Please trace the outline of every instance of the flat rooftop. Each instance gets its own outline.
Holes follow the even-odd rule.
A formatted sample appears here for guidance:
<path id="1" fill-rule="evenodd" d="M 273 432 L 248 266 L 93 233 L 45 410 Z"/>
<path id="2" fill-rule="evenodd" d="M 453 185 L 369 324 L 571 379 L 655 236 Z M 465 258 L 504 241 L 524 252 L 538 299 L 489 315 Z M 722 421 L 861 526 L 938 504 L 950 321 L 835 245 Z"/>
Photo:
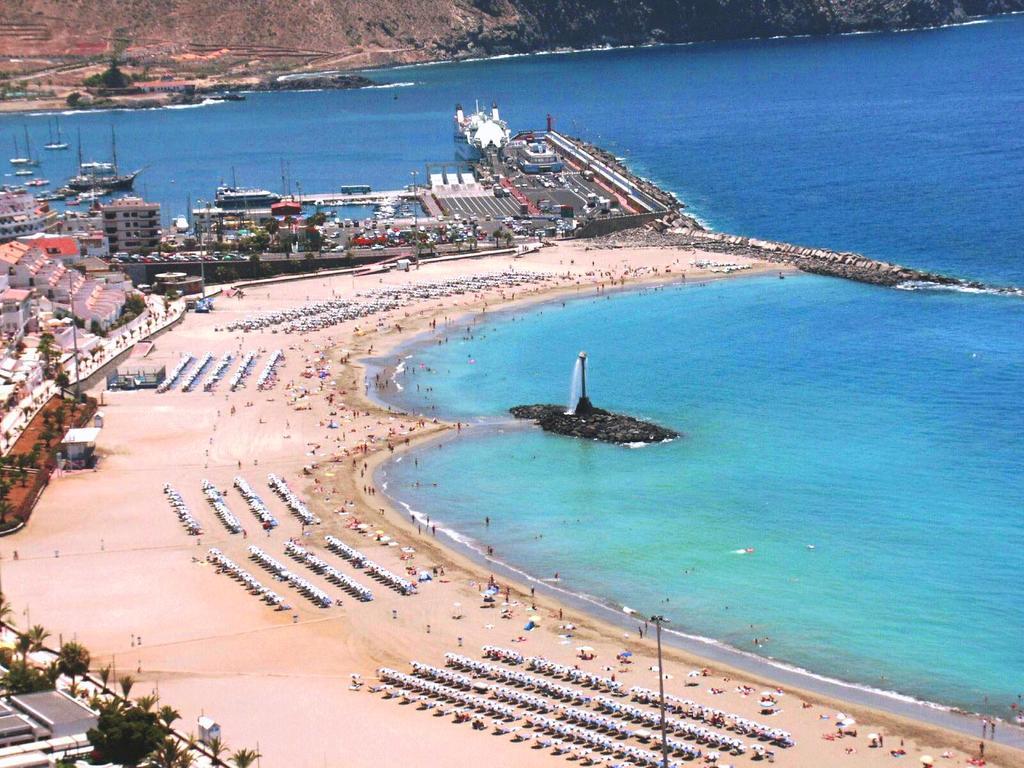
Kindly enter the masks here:
<path id="1" fill-rule="evenodd" d="M 56 691 L 45 691 L 41 692 L 11 696 L 10 701 L 17 708 L 43 724 L 49 726 L 55 724 L 76 722 L 88 717 L 93 717 L 94 713 L 86 707 L 67 696 Z"/>

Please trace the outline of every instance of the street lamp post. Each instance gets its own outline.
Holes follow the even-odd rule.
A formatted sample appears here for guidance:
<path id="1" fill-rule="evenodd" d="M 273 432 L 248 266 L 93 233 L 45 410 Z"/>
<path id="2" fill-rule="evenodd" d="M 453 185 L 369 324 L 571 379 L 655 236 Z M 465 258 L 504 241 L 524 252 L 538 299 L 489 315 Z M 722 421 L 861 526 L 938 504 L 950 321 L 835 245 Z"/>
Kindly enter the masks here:
<path id="1" fill-rule="evenodd" d="M 413 181 L 412 188 L 412 192 L 414 200 L 413 206 L 414 220 L 414 232 L 418 231 L 418 208 L 417 185 L 417 180 L 418 170 L 411 170 L 411 174 Z"/>
<path id="2" fill-rule="evenodd" d="M 649 620 L 656 625 L 658 663 L 660 724 L 662 747 L 662 768 L 668 768 L 669 762 L 669 753 L 667 741 L 667 730 L 663 663 L 661 637 L 662 624 L 668 623 L 668 619 L 661 615 L 652 615 Z"/>

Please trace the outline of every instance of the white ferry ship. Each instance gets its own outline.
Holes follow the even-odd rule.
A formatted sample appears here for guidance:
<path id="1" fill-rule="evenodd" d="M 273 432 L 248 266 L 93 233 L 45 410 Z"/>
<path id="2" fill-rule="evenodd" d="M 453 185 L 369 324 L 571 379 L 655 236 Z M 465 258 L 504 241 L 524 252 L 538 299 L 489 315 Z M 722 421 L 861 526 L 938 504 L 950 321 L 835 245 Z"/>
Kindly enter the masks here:
<path id="1" fill-rule="evenodd" d="M 500 118 L 497 104 L 493 103 L 489 113 L 479 109 L 471 115 L 466 116 L 460 103 L 456 105 L 454 124 L 455 155 L 457 159 L 470 162 L 480 159 L 485 151 L 491 148 L 500 149 L 507 145 L 511 135 L 507 124 Z"/>

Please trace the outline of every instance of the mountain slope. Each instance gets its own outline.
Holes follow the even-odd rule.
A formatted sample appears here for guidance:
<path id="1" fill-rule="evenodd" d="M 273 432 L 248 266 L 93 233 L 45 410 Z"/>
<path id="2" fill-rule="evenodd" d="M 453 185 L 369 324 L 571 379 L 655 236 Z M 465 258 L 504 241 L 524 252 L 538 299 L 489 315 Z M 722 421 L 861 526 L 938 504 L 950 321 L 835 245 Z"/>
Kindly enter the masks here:
<path id="1" fill-rule="evenodd" d="M 172 55 L 223 55 L 225 48 L 237 57 L 327 59 L 354 66 L 524 52 L 554 48 L 812 34 L 921 27 L 960 22 L 974 15 L 1024 10 L 1024 0 L 436 0 L 221 0 L 214 8 L 199 0 L 77 0 L 73 3 L 50 0 L 22 0 L 0 18 L 0 53 L 61 55 L 109 49 L 115 39 L 127 40 L 133 50 Z"/>

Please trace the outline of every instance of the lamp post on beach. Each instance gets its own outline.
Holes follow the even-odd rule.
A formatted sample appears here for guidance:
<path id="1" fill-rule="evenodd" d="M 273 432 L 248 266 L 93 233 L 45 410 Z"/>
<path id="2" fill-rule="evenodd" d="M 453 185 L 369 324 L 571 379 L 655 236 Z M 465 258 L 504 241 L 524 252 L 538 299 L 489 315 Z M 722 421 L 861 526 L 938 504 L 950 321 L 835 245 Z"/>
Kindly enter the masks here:
<path id="1" fill-rule="evenodd" d="M 667 732 L 663 665 L 661 635 L 662 625 L 670 621 L 662 615 L 652 615 L 649 621 L 655 624 L 656 630 L 658 661 L 660 725 L 662 748 L 662 768 L 668 768 L 669 762 L 669 752 L 667 742 Z"/>

